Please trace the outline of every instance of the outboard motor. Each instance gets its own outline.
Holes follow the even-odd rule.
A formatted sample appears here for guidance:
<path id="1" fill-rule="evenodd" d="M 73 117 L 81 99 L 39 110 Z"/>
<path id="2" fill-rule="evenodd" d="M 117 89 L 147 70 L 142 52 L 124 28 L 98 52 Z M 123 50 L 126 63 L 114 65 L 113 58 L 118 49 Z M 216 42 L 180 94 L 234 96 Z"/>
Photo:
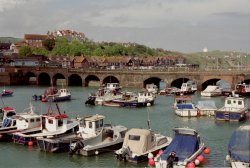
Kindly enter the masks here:
<path id="1" fill-rule="evenodd" d="M 95 99 L 97 99 L 93 96 L 89 96 L 88 99 L 89 100 L 86 100 L 85 104 L 90 105 L 95 105 Z"/>
<path id="2" fill-rule="evenodd" d="M 76 141 L 78 142 L 72 143 L 70 144 L 70 148 L 69 155 L 71 156 L 81 149 L 84 148 L 84 143 L 80 140 Z"/>
<path id="3" fill-rule="evenodd" d="M 130 155 L 131 157 L 132 153 L 129 147 L 122 147 L 116 154 L 116 158 L 120 160 L 120 161 L 124 160 L 122 161 L 127 161 Z"/>

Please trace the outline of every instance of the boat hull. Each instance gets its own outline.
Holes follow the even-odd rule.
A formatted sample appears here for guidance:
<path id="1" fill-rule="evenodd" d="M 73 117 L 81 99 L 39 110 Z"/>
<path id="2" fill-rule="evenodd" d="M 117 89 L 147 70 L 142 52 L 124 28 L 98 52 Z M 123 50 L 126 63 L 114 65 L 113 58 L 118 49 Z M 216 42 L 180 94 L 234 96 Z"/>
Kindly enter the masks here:
<path id="1" fill-rule="evenodd" d="M 246 119 L 247 115 L 246 116 L 246 111 L 240 112 L 235 112 L 221 111 L 217 111 L 216 110 L 215 115 L 216 120 L 225 121 L 242 121 Z"/>

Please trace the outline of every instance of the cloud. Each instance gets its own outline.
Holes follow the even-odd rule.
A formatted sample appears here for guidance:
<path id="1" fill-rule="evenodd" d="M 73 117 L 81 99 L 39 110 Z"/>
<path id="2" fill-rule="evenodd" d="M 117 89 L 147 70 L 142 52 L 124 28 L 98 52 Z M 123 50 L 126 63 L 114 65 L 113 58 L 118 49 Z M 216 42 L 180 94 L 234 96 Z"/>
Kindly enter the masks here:
<path id="1" fill-rule="evenodd" d="M 72 29 L 83 32 L 90 38 L 96 41 L 117 41 L 136 42 L 145 44 L 149 44 L 153 47 L 160 47 L 170 49 L 183 51 L 194 50 L 207 46 L 210 48 L 222 49 L 227 48 L 246 48 L 250 50 L 249 34 L 250 26 L 249 19 L 250 13 L 250 0 L 244 0 L 237 1 L 233 0 L 139 0 L 95 0 L 91 1 L 87 0 L 76 0 L 72 1 L 64 0 L 0 0 L 0 36 L 6 36 L 23 37 L 24 34 L 31 33 L 43 34 L 48 31 L 52 31 L 60 29 Z"/>

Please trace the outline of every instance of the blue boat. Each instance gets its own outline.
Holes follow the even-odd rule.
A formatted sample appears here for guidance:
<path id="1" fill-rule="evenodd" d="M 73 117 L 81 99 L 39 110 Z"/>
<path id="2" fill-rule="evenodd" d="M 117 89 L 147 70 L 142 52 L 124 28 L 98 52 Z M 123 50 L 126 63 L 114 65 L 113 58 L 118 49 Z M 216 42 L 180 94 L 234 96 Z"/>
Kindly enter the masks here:
<path id="1" fill-rule="evenodd" d="M 232 167 L 235 168 L 249 168 L 250 166 L 250 125 L 244 125 L 246 126 L 241 126 L 235 130 L 231 136 L 228 146 L 228 154 L 226 158 L 226 160 L 230 162 Z"/>
<path id="2" fill-rule="evenodd" d="M 173 139 L 169 145 L 163 152 L 162 154 L 157 156 L 154 160 L 155 160 L 155 164 L 157 168 L 179 167 L 188 167 L 190 163 L 191 164 L 199 165 L 204 159 L 205 158 L 201 155 L 204 150 L 205 149 L 204 144 L 201 139 L 199 134 L 194 130 L 189 128 L 174 128 L 173 131 L 175 135 Z"/>
<path id="3" fill-rule="evenodd" d="M 215 111 L 215 116 L 216 120 L 229 121 L 242 121 L 246 119 L 247 118 L 248 108 L 246 103 L 246 99 L 242 97 L 239 97 L 236 95 L 232 97 L 226 97 L 225 100 L 224 106 Z"/>

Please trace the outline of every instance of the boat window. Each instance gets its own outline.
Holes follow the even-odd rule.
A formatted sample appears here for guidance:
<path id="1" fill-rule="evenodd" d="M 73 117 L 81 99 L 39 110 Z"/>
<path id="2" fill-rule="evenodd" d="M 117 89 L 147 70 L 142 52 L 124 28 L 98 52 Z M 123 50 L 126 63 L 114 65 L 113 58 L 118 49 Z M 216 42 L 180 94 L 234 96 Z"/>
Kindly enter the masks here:
<path id="1" fill-rule="evenodd" d="M 227 100 L 227 104 L 231 104 L 231 100 Z"/>
<path id="2" fill-rule="evenodd" d="M 123 131 L 119 134 L 121 134 L 121 138 L 124 138 L 125 137 L 126 131 Z"/>
<path id="3" fill-rule="evenodd" d="M 96 128 L 99 128 L 99 121 L 95 121 Z"/>
<path id="4" fill-rule="evenodd" d="M 34 122 L 35 120 L 34 119 L 30 119 L 30 122 Z"/>
<path id="5" fill-rule="evenodd" d="M 140 136 L 136 135 L 129 135 L 129 140 L 140 141 Z"/>
<path id="6" fill-rule="evenodd" d="M 80 123 L 80 127 L 85 127 L 86 125 L 86 124 L 85 120 L 81 120 Z"/>
<path id="7" fill-rule="evenodd" d="M 9 117 L 13 116 L 14 114 L 15 116 L 15 112 L 11 112 L 13 111 L 9 112 L 8 112 L 6 116 Z"/>
<path id="8" fill-rule="evenodd" d="M 92 128 L 92 122 L 89 122 L 89 128 Z"/>
<path id="9" fill-rule="evenodd" d="M 40 122 L 40 118 L 36 118 L 36 122 Z"/>
<path id="10" fill-rule="evenodd" d="M 16 124 L 16 120 L 13 121 L 13 126 L 17 125 Z"/>
<path id="11" fill-rule="evenodd" d="M 0 112 L 0 119 L 4 118 L 2 117 L 4 116 L 2 112 Z M 1 110 L 1 109 L 0 108 L 0 110 Z"/>
<path id="12" fill-rule="evenodd" d="M 103 120 L 100 120 L 100 127 L 103 127 Z"/>
<path id="13" fill-rule="evenodd" d="M 64 120 L 60 119 L 58 121 L 58 127 L 59 127 L 63 125 L 63 121 Z"/>
<path id="14" fill-rule="evenodd" d="M 48 123 L 51 124 L 53 124 L 53 120 L 52 119 L 48 119 Z"/>
<path id="15" fill-rule="evenodd" d="M 242 101 L 238 101 L 238 105 L 242 105 Z"/>

